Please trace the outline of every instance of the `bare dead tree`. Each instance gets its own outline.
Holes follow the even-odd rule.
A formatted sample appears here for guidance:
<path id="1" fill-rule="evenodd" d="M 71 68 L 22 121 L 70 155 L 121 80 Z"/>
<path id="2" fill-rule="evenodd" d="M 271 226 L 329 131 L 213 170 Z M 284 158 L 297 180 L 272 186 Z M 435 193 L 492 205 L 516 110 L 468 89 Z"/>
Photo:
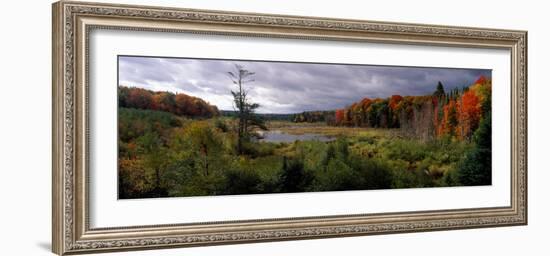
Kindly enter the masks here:
<path id="1" fill-rule="evenodd" d="M 238 129 L 237 127 L 238 135 L 237 150 L 241 155 L 243 152 L 243 143 L 249 140 L 253 134 L 253 129 L 258 128 L 263 130 L 267 130 L 264 120 L 262 118 L 255 114 L 255 110 L 261 106 L 257 103 L 249 102 L 248 95 L 248 91 L 244 85 L 255 81 L 252 77 L 256 74 L 255 73 L 245 69 L 242 65 L 235 65 L 235 70 L 228 72 L 228 74 L 232 82 L 237 86 L 237 90 L 231 92 L 234 98 L 234 102 L 238 118 Z"/>

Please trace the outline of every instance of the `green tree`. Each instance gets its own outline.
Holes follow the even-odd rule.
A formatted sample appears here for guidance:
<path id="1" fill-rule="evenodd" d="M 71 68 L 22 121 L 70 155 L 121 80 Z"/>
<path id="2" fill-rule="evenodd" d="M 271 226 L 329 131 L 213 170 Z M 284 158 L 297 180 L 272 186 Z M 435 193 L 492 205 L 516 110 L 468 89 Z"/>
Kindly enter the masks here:
<path id="1" fill-rule="evenodd" d="M 326 171 L 322 173 L 317 176 L 316 185 L 318 191 L 335 191 L 357 189 L 358 181 L 353 169 L 346 164 L 344 160 L 338 158 L 334 158 L 329 161 Z"/>
<path id="2" fill-rule="evenodd" d="M 288 160 L 287 157 L 283 157 L 283 172 L 280 179 L 281 181 L 281 192 L 301 192 L 305 191 L 305 188 L 309 186 L 313 179 L 311 174 L 304 170 L 304 166 L 302 161 L 295 159 Z"/>
<path id="3" fill-rule="evenodd" d="M 167 164 L 167 151 L 163 144 L 161 137 L 155 132 L 149 132 L 142 136 L 137 139 L 137 143 L 140 149 L 143 154 L 143 164 L 146 170 L 150 170 L 148 175 L 149 179 L 153 185 L 153 189 L 149 192 L 151 197 L 160 197 L 166 195 L 165 187 L 163 186 L 162 177 Z"/>
<path id="4" fill-rule="evenodd" d="M 438 80 L 437 88 L 436 86 L 436 90 L 433 94 L 433 96 L 435 96 L 439 98 L 445 96 L 445 93 L 443 85 L 440 80 L 439 82 Z"/>
<path id="5" fill-rule="evenodd" d="M 460 166 L 458 172 L 458 177 L 461 184 L 470 186 L 477 185 L 491 185 L 491 179 L 492 164 L 491 153 L 491 143 L 492 138 L 491 131 L 491 112 L 488 112 L 486 117 L 481 121 L 480 126 L 474 135 L 474 141 L 476 146 L 468 153 L 465 159 Z"/>
<path id="6" fill-rule="evenodd" d="M 321 166 L 326 170 L 329 163 L 332 158 L 333 160 L 336 156 L 336 149 L 334 143 L 330 143 L 324 153 L 325 153 L 321 159 Z"/>
<path id="7" fill-rule="evenodd" d="M 220 162 L 223 149 L 223 143 L 218 133 L 209 125 L 207 121 L 194 121 L 185 129 L 184 136 L 189 143 L 188 150 L 191 150 L 197 154 L 197 158 L 199 161 L 197 164 L 202 170 L 204 176 L 208 176 L 210 173 L 213 165 Z M 221 165 L 216 167 L 221 168 Z"/>
<path id="8" fill-rule="evenodd" d="M 362 173 L 362 182 L 363 186 L 368 189 L 387 189 L 391 188 L 393 178 L 390 170 L 388 166 L 384 163 L 373 159 L 365 160 L 361 161 L 362 163 L 361 167 Z"/>
<path id="9" fill-rule="evenodd" d="M 225 187 L 223 193 L 228 195 L 243 194 L 255 194 L 263 192 L 261 188 L 262 182 L 261 178 L 257 172 L 253 170 L 228 170 L 224 172 L 225 180 Z"/>
<path id="10" fill-rule="evenodd" d="M 164 180 L 168 188 L 168 193 L 172 196 L 183 196 L 212 195 L 219 194 L 223 189 L 222 187 L 224 182 L 223 171 L 227 164 L 228 158 L 225 152 L 225 146 L 223 142 L 223 138 L 220 131 L 207 121 L 203 121 L 195 120 L 183 128 L 173 129 L 168 144 L 170 151 L 170 165 L 167 166 Z"/>
<path id="11" fill-rule="evenodd" d="M 264 120 L 259 116 L 255 114 L 256 109 L 261 106 L 257 103 L 253 103 L 248 100 L 248 90 L 245 89 L 245 84 L 255 81 L 251 78 L 255 73 L 245 69 L 240 65 L 235 65 L 235 71 L 227 72 L 231 80 L 237 87 L 237 90 L 231 92 L 234 98 L 234 103 L 237 110 L 238 120 L 238 137 L 237 150 L 239 154 L 243 154 L 243 144 L 249 140 L 253 134 L 253 129 L 258 128 L 263 130 L 267 130 Z"/>

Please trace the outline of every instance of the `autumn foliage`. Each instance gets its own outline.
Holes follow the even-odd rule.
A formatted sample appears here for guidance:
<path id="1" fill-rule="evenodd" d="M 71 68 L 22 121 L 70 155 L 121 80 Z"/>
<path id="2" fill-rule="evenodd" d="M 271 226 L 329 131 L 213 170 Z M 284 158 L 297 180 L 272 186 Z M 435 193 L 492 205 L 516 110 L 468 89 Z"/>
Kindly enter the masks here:
<path id="1" fill-rule="evenodd" d="M 187 95 L 182 93 L 158 92 L 148 90 L 140 88 L 120 86 L 119 85 L 118 90 L 119 107 L 153 110 L 154 110 L 167 112 L 181 116 L 198 117 L 211 117 L 219 115 L 219 112 L 216 106 L 210 104 L 199 98 Z"/>
<path id="2" fill-rule="evenodd" d="M 343 122 L 344 118 L 344 111 L 346 110 L 342 109 L 338 109 L 337 111 L 336 109 L 335 116 L 335 121 L 337 124 L 341 124 Z"/>
<path id="3" fill-rule="evenodd" d="M 490 111 L 491 81 L 482 75 L 475 83 L 468 87 L 454 89 L 445 94 L 442 84 L 438 83 L 436 91 L 432 95 L 420 96 L 407 96 L 393 95 L 386 99 L 379 98 L 373 99 L 365 98 L 343 109 L 335 110 L 335 125 L 348 126 L 382 128 L 398 128 L 412 135 L 426 139 L 430 138 L 448 136 L 461 140 L 467 140 L 471 139 L 485 113 Z"/>

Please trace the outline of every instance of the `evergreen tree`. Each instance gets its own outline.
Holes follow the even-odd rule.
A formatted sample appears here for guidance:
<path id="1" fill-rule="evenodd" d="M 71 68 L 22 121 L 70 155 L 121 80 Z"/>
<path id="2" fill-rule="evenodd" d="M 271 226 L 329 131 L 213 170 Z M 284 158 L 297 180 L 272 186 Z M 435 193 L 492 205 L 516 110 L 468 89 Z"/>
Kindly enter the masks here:
<path id="1" fill-rule="evenodd" d="M 433 94 L 433 96 L 440 97 L 446 96 L 445 95 L 445 93 L 443 85 L 440 80 L 437 85 L 436 90 Z"/>
<path id="2" fill-rule="evenodd" d="M 311 183 L 313 179 L 312 175 L 305 171 L 303 163 L 299 159 L 294 159 L 288 160 L 286 156 L 283 159 L 283 172 L 280 179 L 281 181 L 281 192 L 303 192 Z"/>
<path id="3" fill-rule="evenodd" d="M 491 133 L 491 112 L 488 112 L 486 117 L 481 121 L 480 126 L 474 135 L 475 148 L 468 153 L 458 170 L 458 177 L 461 184 L 469 186 L 476 185 L 491 185 L 491 172 L 492 168 L 491 149 L 492 138 Z"/>

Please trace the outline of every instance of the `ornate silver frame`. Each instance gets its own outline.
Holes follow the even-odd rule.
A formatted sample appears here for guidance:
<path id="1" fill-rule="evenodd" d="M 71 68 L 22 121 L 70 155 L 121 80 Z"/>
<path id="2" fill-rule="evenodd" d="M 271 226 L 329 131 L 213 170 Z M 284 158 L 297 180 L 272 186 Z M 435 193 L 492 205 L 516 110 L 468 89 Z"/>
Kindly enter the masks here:
<path id="1" fill-rule="evenodd" d="M 67 254 L 121 250 L 192 246 L 364 235 L 519 225 L 527 225 L 527 31 L 519 31 L 351 20 L 198 10 L 61 1 L 53 4 L 53 148 L 53 188 L 53 251 L 59 255 Z M 140 227 L 124 227 L 104 229 L 91 229 L 88 220 L 87 174 L 88 170 L 87 145 L 88 114 L 87 101 L 88 33 L 94 29 L 111 29 L 218 34 L 247 36 L 349 41 L 507 49 L 511 51 L 512 118 L 511 127 L 512 158 L 511 165 L 511 205 L 506 207 L 370 214 L 222 222 L 194 224 L 178 224 Z"/>

